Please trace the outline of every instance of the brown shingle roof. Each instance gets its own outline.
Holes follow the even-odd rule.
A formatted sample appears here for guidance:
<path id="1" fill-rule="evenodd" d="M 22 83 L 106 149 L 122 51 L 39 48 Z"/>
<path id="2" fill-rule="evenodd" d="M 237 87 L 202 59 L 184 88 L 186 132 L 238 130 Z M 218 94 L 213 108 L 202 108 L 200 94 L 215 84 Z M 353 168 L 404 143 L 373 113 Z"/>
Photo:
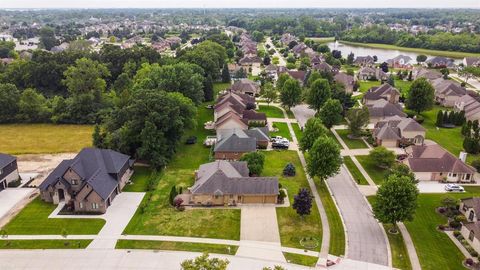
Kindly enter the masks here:
<path id="1" fill-rule="evenodd" d="M 471 174 L 475 173 L 475 169 L 469 166 L 454 156 L 437 144 L 431 145 L 415 145 L 410 147 L 412 152 L 411 156 L 408 160 L 411 169 L 415 172 L 439 172 L 462 173 L 467 173 Z"/>

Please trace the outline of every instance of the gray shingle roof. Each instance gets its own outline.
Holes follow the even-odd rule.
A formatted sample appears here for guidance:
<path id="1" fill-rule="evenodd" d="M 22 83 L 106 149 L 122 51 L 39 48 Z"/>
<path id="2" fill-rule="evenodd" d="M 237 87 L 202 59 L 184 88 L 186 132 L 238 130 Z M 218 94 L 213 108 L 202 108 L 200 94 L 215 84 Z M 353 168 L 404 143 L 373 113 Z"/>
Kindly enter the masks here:
<path id="1" fill-rule="evenodd" d="M 15 159 L 16 161 L 16 157 L 6 154 L 0 153 L 0 169 L 1 169 L 12 163 Z"/>
<path id="2" fill-rule="evenodd" d="M 412 152 L 411 156 L 408 160 L 411 169 L 415 172 L 440 172 L 463 173 L 467 173 L 471 174 L 476 173 L 474 169 L 463 162 L 438 145 L 434 144 L 432 145 L 421 145 L 423 146 L 416 145 L 412 146 Z"/>
<path id="3" fill-rule="evenodd" d="M 250 152 L 256 150 L 256 137 L 249 137 L 243 130 L 237 129 L 228 130 L 224 131 L 220 134 L 219 139 L 215 145 L 214 152 Z"/>

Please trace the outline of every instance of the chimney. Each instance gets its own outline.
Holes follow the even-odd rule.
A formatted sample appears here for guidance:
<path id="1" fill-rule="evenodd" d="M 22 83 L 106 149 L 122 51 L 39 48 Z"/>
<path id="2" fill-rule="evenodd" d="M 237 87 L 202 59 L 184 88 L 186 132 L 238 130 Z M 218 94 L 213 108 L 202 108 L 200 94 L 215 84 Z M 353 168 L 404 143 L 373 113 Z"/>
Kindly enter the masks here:
<path id="1" fill-rule="evenodd" d="M 466 163 L 467 153 L 463 151 L 461 152 L 460 153 L 459 158 L 462 162 Z"/>

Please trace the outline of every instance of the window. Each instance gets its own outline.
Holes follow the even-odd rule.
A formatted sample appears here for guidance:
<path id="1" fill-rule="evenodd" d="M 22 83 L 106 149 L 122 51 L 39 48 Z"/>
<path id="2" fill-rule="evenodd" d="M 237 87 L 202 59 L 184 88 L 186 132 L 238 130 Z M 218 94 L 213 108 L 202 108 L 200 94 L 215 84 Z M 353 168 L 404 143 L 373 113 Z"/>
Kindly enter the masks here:
<path id="1" fill-rule="evenodd" d="M 96 203 L 92 203 L 92 209 L 98 209 L 99 207 L 100 206 Z"/>
<path id="2" fill-rule="evenodd" d="M 78 184 L 78 180 L 74 179 L 72 181 L 71 179 L 72 185 L 77 185 Z"/>
<path id="3" fill-rule="evenodd" d="M 474 220 L 474 212 L 472 209 L 469 213 L 469 220 L 472 221 Z"/>
<path id="4" fill-rule="evenodd" d="M 472 231 L 470 231 L 469 237 L 468 237 L 470 241 L 473 241 L 474 237 L 474 232 Z"/>
<path id="5" fill-rule="evenodd" d="M 79 204 L 79 208 L 83 208 L 83 203 L 81 201 Z"/>

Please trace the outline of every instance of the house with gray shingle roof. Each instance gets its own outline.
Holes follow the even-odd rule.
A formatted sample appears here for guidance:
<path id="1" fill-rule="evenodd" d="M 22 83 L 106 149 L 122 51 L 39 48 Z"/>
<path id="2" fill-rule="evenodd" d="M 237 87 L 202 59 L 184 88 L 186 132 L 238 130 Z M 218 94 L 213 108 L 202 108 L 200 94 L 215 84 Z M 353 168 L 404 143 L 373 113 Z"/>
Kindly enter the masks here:
<path id="1" fill-rule="evenodd" d="M 379 99 L 365 105 L 368 108 L 370 117 L 370 122 L 375 124 L 379 121 L 386 119 L 393 116 L 406 117 L 407 115 L 403 112 L 402 108 L 398 103 L 396 104 L 391 103 L 383 99 Z"/>
<path id="2" fill-rule="evenodd" d="M 462 221 L 462 226 L 460 232 L 466 241 L 473 247 L 475 251 L 480 252 L 480 223 L 479 219 L 480 207 L 480 197 L 472 197 L 470 198 L 464 198 L 460 200 L 460 205 L 459 209 L 462 214 L 466 217 L 466 221 Z"/>
<path id="3" fill-rule="evenodd" d="M 467 90 L 463 87 L 457 82 L 450 80 L 446 80 L 442 78 L 437 79 L 430 81 L 435 90 L 435 101 L 439 103 L 445 107 L 454 107 L 461 97 L 467 94 Z"/>
<path id="4" fill-rule="evenodd" d="M 193 186 L 188 189 L 188 193 L 179 195 L 184 201 L 185 205 L 225 205 L 248 204 L 276 204 L 279 191 L 278 177 L 250 177 L 247 162 L 243 161 L 230 161 L 218 160 L 214 162 L 202 164 L 195 173 L 195 182 Z"/>
<path id="5" fill-rule="evenodd" d="M 0 191 L 8 187 L 8 183 L 9 184 L 16 181 L 20 178 L 19 176 L 16 157 L 6 154 L 0 153 Z"/>
<path id="6" fill-rule="evenodd" d="M 255 82 L 249 79 L 241 79 L 237 81 L 231 86 L 231 90 L 236 93 L 245 94 L 247 94 L 253 96 L 258 95 L 260 92 L 260 88 L 259 84 L 255 83 Z"/>
<path id="7" fill-rule="evenodd" d="M 426 132 L 425 128 L 424 128 L 412 118 L 407 118 L 396 116 L 392 116 L 394 117 L 389 117 L 376 123 L 373 132 L 373 136 L 377 145 L 381 145 L 387 147 L 397 147 L 401 145 L 415 144 L 419 145 L 423 144 L 425 138 Z"/>
<path id="8" fill-rule="evenodd" d="M 269 139 L 268 127 L 262 128 L 252 128 L 247 130 L 237 129 L 232 129 L 222 130 L 217 132 L 217 140 L 213 150 L 215 159 L 228 160 L 239 160 L 243 154 L 256 151 L 259 148 L 267 148 L 270 137 Z"/>
<path id="9" fill-rule="evenodd" d="M 388 84 L 384 84 L 382 85 L 377 87 L 373 87 L 368 90 L 365 94 L 363 98 L 364 105 L 365 104 L 372 104 L 370 103 L 377 101 L 375 100 L 383 99 L 391 103 L 395 104 L 399 102 L 400 92 L 395 88 Z"/>
<path id="10" fill-rule="evenodd" d="M 127 155 L 109 149 L 83 148 L 74 159 L 63 160 L 47 177 L 39 186 L 42 200 L 56 204 L 64 201 L 66 205 L 71 207 L 71 210 L 75 212 L 104 213 L 111 204 L 116 195 L 119 194 L 130 178 L 133 173 L 133 165 L 134 161 Z"/>
<path id="11" fill-rule="evenodd" d="M 471 121 L 475 121 L 476 120 L 480 121 L 480 101 L 475 98 L 468 94 L 461 96 L 455 103 L 454 107 L 456 112 L 463 111 L 464 111 L 466 119 Z"/>

